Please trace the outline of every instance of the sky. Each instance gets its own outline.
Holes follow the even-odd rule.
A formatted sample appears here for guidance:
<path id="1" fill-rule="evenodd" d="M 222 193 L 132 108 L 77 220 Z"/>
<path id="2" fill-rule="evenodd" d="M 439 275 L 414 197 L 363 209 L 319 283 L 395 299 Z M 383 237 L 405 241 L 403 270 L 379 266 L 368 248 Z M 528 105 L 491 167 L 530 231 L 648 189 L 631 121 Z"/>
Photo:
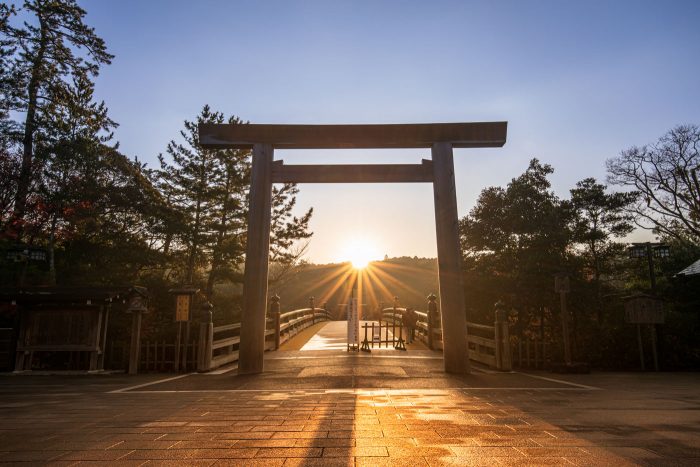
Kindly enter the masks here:
<path id="1" fill-rule="evenodd" d="M 523 172 L 533 156 L 553 166 L 552 184 L 559 197 L 566 198 L 577 181 L 590 176 L 605 181 L 605 160 L 634 145 L 649 144 L 677 124 L 700 123 L 700 37 L 698 1 L 453 1 L 235 1 L 79 0 L 88 13 L 87 21 L 106 42 L 115 59 L 98 76 L 96 95 L 107 103 L 112 118 L 120 124 L 115 134 L 123 153 L 154 165 L 170 139 L 177 139 L 184 120 L 193 120 L 204 105 L 254 123 L 400 123 L 508 121 L 508 140 L 503 148 L 454 150 L 459 217 L 467 215 L 484 187 L 503 186 Z M 314 208 L 307 259 L 319 263 L 342 261 L 359 244 L 374 255 L 436 257 L 432 186 L 428 184 L 303 184 L 297 199 L 297 213 Z M 290 163 L 414 163 L 431 156 L 428 149 L 276 151 L 275 158 Z M 649 233 L 639 232 L 634 240 L 650 238 Z"/>

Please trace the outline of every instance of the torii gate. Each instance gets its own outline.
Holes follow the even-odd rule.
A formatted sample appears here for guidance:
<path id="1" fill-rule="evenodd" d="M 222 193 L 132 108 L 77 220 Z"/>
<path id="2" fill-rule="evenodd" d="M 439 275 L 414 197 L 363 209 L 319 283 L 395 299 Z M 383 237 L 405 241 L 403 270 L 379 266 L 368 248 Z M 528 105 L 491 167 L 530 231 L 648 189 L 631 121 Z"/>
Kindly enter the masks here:
<path id="1" fill-rule="evenodd" d="M 469 368 L 464 291 L 462 279 L 453 155 L 453 148 L 502 147 L 506 142 L 507 122 L 394 124 L 374 125 L 286 125 L 264 124 L 199 124 L 199 141 L 202 147 L 214 149 L 252 149 L 252 166 L 249 214 L 243 293 L 243 306 L 239 350 L 239 374 L 262 373 L 264 363 L 269 245 L 271 222 L 271 195 L 273 183 L 362 183 L 433 182 L 438 260 L 439 289 L 445 371 L 451 373 L 469 373 Z M 285 165 L 281 160 L 273 161 L 274 148 L 286 149 L 431 148 L 432 160 L 422 160 L 422 164 L 320 165 Z"/>

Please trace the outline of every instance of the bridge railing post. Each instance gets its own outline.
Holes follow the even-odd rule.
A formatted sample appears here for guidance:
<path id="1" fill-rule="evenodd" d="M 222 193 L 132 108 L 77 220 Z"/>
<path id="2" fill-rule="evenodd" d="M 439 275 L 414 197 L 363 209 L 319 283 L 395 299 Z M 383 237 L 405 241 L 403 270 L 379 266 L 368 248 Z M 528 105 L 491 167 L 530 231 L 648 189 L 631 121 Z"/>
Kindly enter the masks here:
<path id="1" fill-rule="evenodd" d="M 437 314 L 437 304 L 436 302 L 437 298 L 435 294 L 431 294 L 427 297 L 428 301 L 427 323 L 428 341 L 428 345 L 429 349 L 434 350 L 434 333 L 435 321 Z"/>
<path id="2" fill-rule="evenodd" d="M 309 307 L 311 310 L 312 325 L 315 324 L 315 300 L 314 296 L 310 296 L 312 297 L 309 297 Z"/>
<path id="3" fill-rule="evenodd" d="M 275 333 L 274 334 L 274 349 L 278 350 L 280 346 L 280 330 L 281 326 L 280 313 L 280 297 L 277 295 L 273 295 L 270 300 L 270 315 L 273 321 Z"/>
<path id="4" fill-rule="evenodd" d="M 512 371 L 512 366 L 511 351 L 509 333 L 509 324 L 506 311 L 502 302 L 498 301 L 495 305 L 495 321 L 494 326 L 495 334 L 496 366 L 498 370 L 505 371 Z"/>
<path id="5" fill-rule="evenodd" d="M 397 309 L 399 304 L 399 300 L 398 296 L 394 296 L 393 308 L 392 313 L 392 334 L 396 335 L 396 319 Z M 403 319 L 401 324 L 402 326 L 403 324 Z M 380 319 L 381 321 L 381 316 Z"/>
<path id="6" fill-rule="evenodd" d="M 213 315 L 212 310 L 213 306 L 207 301 L 205 301 L 202 306 L 202 318 L 200 323 L 198 347 L 197 370 L 199 372 L 209 371 L 211 369 L 213 336 Z"/>

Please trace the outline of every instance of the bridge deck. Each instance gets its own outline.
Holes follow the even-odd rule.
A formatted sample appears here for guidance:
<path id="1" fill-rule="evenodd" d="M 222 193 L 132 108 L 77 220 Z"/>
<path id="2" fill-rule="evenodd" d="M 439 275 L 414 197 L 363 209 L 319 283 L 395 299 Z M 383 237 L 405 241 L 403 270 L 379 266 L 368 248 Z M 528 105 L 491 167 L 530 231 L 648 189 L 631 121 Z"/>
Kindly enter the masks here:
<path id="1" fill-rule="evenodd" d="M 329 351 L 345 351 L 347 347 L 347 321 L 330 321 L 317 324 L 304 330 L 292 338 L 280 347 L 280 351 L 300 350 L 305 351 L 320 351 L 324 350 Z M 426 346 L 417 340 L 410 344 L 406 344 L 408 350 L 428 350 Z M 379 347 L 375 345 L 374 351 L 395 351 L 392 347 L 387 348 L 386 346 Z M 389 338 L 394 337 L 390 327 L 388 332 Z M 384 326 L 382 329 L 382 339 L 386 335 Z M 369 323 L 371 326 L 372 321 L 362 321 L 361 326 L 365 323 Z M 363 332 L 362 330 L 361 337 L 364 337 Z"/>

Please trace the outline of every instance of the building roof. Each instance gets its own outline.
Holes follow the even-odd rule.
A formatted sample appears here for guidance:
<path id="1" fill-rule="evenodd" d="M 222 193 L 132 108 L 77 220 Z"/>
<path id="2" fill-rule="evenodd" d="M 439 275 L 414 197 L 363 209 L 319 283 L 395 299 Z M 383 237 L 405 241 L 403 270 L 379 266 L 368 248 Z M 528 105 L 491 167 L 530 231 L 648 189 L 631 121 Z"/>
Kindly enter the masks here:
<path id="1" fill-rule="evenodd" d="M 700 259 L 699 259 L 681 271 L 676 274 L 677 275 L 691 276 L 700 275 Z"/>
<path id="2" fill-rule="evenodd" d="M 84 303 L 88 301 L 98 303 L 112 302 L 119 300 L 124 300 L 133 293 L 144 295 L 149 294 L 144 287 L 135 286 L 57 286 L 55 287 L 23 287 L 0 289 L 0 303 L 5 302 L 12 302 L 24 304 L 51 303 Z"/>

